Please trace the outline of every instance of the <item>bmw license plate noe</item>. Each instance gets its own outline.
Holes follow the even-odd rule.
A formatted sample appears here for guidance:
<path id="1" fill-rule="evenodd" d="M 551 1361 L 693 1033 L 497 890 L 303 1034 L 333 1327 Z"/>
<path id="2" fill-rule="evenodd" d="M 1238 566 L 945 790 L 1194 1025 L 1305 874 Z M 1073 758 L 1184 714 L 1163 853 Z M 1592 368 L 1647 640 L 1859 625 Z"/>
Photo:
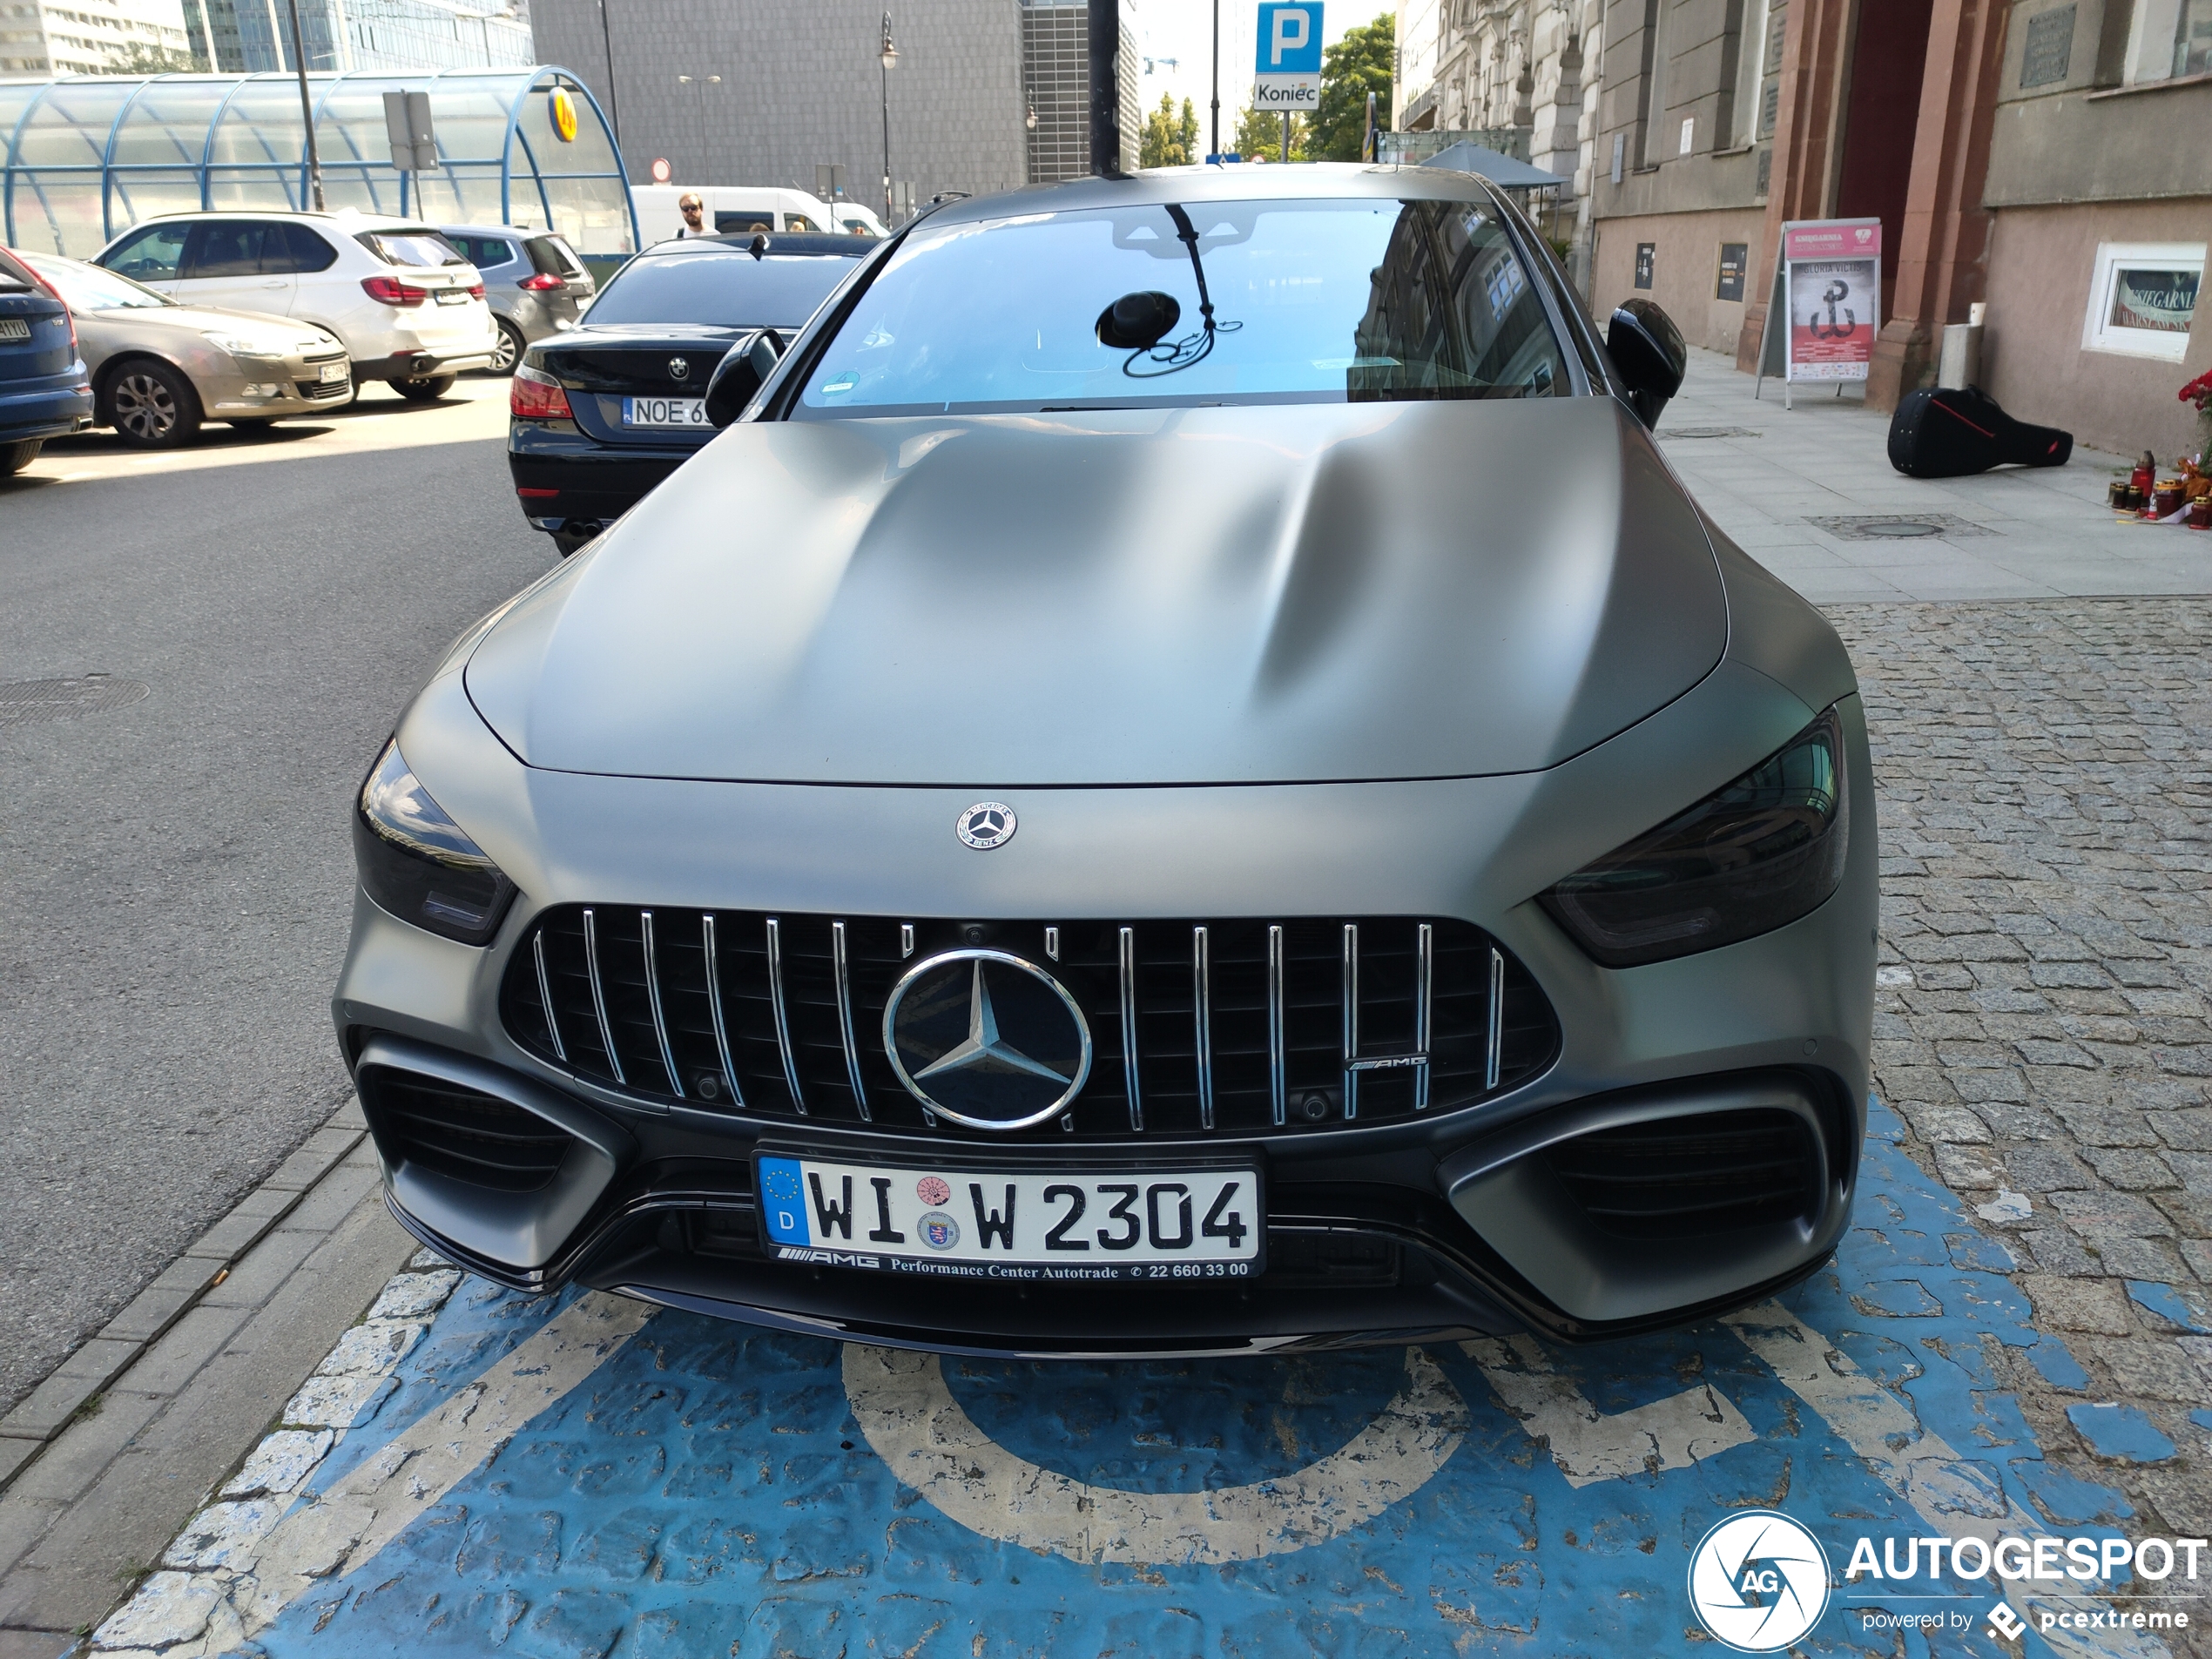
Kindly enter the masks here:
<path id="1" fill-rule="evenodd" d="M 1251 1278 L 1263 1270 L 1264 1230 L 1259 1177 L 1252 1167 L 1069 1169 L 1053 1172 L 967 1168 L 958 1164 L 895 1166 L 761 1152 L 755 1168 L 765 1247 L 777 1259 L 934 1277 L 1026 1281 L 1186 1281 Z"/>
<path id="2" fill-rule="evenodd" d="M 674 397 L 625 397 L 621 400 L 622 412 L 621 423 L 626 427 L 695 428 L 710 427 L 703 399 Z"/>

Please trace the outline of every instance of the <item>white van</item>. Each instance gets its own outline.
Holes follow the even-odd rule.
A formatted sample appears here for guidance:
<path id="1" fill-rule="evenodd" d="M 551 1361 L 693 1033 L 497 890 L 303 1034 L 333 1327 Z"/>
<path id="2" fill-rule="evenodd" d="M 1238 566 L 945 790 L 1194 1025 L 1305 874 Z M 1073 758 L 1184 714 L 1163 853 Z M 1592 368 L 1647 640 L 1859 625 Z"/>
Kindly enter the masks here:
<path id="1" fill-rule="evenodd" d="M 723 235 L 761 229 L 775 233 L 852 233 L 852 222 L 857 219 L 869 235 L 884 234 L 874 215 L 847 202 L 833 206 L 805 192 L 782 187 L 635 185 L 631 192 L 644 247 L 674 238 L 685 226 L 676 205 L 682 197 L 695 191 L 705 201 L 707 228 Z"/>

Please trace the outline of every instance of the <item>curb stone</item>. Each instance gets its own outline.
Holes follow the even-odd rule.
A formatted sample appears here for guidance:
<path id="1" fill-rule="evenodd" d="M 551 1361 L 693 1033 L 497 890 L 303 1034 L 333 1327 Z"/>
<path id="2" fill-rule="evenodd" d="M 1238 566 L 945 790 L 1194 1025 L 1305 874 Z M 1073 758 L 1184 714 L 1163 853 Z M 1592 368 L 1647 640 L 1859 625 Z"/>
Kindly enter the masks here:
<path id="1" fill-rule="evenodd" d="M 314 1501 L 314 1477 L 329 1454 L 397 1386 L 392 1375 L 462 1282 L 462 1274 L 431 1252 L 419 1250 L 384 1289 L 362 1320 L 348 1330 L 280 1412 L 278 1422 L 242 1460 L 239 1471 L 188 1523 L 126 1602 L 98 1627 L 80 1652 L 125 1659 L 158 1650 L 163 1659 L 193 1659 L 234 1651 L 247 1639 L 229 1592 L 249 1579 L 260 1544 L 300 1497 Z"/>
<path id="2" fill-rule="evenodd" d="M 102 1393 L 218 1285 L 243 1257 L 293 1213 L 309 1191 L 353 1153 L 367 1135 L 358 1103 L 348 1101 L 268 1177 L 212 1226 L 176 1261 L 0 1420 L 0 1492 L 4 1492 L 80 1413 L 95 1409 Z"/>

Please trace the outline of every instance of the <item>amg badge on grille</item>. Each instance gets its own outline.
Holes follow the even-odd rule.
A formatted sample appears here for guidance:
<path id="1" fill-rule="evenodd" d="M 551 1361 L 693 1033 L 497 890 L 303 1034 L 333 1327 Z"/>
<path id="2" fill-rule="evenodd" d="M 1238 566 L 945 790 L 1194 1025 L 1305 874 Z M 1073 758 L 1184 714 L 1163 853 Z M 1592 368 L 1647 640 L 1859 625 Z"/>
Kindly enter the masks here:
<path id="1" fill-rule="evenodd" d="M 996 801 L 983 801 L 966 808 L 956 821 L 956 835 L 967 846 L 980 850 L 988 850 L 1002 845 L 1012 838 L 1017 827 L 1017 818 L 1010 806 Z"/>
<path id="2" fill-rule="evenodd" d="M 941 954 L 915 965 L 895 985 L 884 1009 L 884 1040 L 894 1069 L 907 1089 L 934 1111 L 966 1128 L 1010 1130 L 1035 1126 L 1060 1112 L 1082 1090 L 1092 1062 L 1093 1045 L 1082 1009 L 1065 988 L 1037 965 L 1011 953 L 970 948 Z"/>

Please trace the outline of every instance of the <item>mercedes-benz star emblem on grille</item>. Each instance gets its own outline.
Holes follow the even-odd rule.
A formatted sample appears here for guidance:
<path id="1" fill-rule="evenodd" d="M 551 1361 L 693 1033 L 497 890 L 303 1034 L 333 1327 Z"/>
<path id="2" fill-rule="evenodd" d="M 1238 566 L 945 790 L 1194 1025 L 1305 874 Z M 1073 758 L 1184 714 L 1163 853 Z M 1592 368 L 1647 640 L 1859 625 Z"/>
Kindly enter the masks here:
<path id="1" fill-rule="evenodd" d="M 1001 801 L 982 801 L 971 806 L 961 814 L 956 823 L 956 834 L 966 846 L 981 850 L 988 850 L 1002 845 L 1015 835 L 1018 821 L 1013 808 Z"/>
<path id="2" fill-rule="evenodd" d="M 1003 951 L 970 948 L 929 957 L 909 970 L 894 987 L 884 1009 L 884 1042 L 894 1069 L 904 1086 L 929 1109 L 963 1127 L 1004 1131 L 1030 1127 L 1050 1119 L 1076 1098 L 1087 1081 L 1094 1054 L 1090 1034 L 1079 1005 L 1061 983 L 1034 963 Z"/>
<path id="3" fill-rule="evenodd" d="M 681 381 L 688 377 L 689 370 L 688 360 L 681 356 L 676 356 L 668 361 L 668 374 L 672 380 Z"/>

